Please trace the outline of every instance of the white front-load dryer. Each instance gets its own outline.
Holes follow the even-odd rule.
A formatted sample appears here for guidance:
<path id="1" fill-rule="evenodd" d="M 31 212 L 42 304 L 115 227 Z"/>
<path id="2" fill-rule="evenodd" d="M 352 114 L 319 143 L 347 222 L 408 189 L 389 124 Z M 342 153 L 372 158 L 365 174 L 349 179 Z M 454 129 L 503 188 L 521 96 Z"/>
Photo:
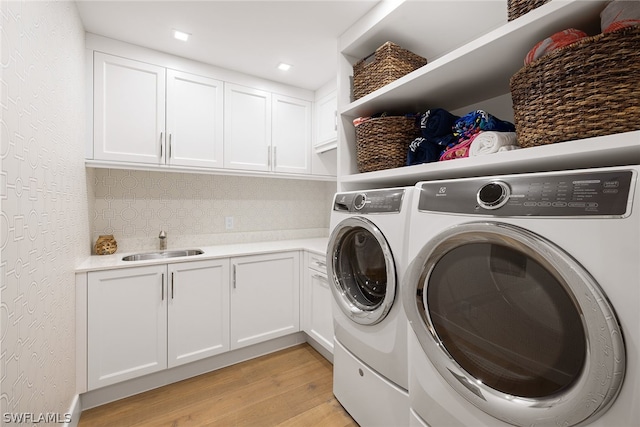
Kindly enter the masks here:
<path id="1" fill-rule="evenodd" d="M 408 238 L 409 265 L 403 286 L 403 303 L 409 322 L 409 387 L 412 425 L 445 426 L 567 426 L 632 427 L 640 423 L 640 192 L 638 183 L 640 166 L 632 166 L 420 182 L 414 195 Z"/>
<path id="2" fill-rule="evenodd" d="M 407 359 L 407 321 L 402 305 L 400 286 L 406 267 L 406 233 L 409 205 L 414 187 L 337 193 L 335 197 L 330 222 L 331 233 L 327 251 L 328 275 L 332 290 L 335 339 L 334 352 L 334 396 L 361 426 L 399 426 L 408 425 L 409 413 Z"/>

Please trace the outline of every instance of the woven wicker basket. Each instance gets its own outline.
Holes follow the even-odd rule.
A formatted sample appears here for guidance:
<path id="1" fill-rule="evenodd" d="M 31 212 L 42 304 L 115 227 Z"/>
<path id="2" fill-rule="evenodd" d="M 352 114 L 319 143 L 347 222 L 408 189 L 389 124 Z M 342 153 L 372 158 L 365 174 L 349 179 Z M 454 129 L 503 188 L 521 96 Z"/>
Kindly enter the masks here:
<path id="1" fill-rule="evenodd" d="M 511 21 L 546 3 L 551 0 L 508 0 L 508 21 Z"/>
<path id="2" fill-rule="evenodd" d="M 359 61 L 353 65 L 353 93 L 354 101 L 378 89 L 423 66 L 427 63 L 427 59 L 413 53 L 391 42 L 386 42 L 376 50 L 371 61 L 371 56 Z"/>
<path id="3" fill-rule="evenodd" d="M 407 151 L 410 144 L 420 133 L 413 118 L 409 118 L 402 116 L 389 116 L 370 119 L 356 126 L 357 165 L 359 172 L 366 172 L 401 167 L 406 165 Z"/>
<path id="4" fill-rule="evenodd" d="M 526 147 L 632 131 L 640 129 L 640 50 L 640 25 L 583 39 L 573 44 L 557 50 L 529 64 L 513 75 L 510 82 L 514 113 L 514 118 L 519 145 Z"/>

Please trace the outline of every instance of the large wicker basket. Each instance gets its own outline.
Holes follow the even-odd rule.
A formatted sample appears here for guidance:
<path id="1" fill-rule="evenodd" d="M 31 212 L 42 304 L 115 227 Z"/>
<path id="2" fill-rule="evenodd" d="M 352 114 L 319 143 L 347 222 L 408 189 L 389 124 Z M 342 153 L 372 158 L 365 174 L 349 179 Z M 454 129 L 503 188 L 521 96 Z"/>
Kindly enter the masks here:
<path id="1" fill-rule="evenodd" d="M 551 0 L 508 0 L 508 21 L 511 21 L 546 3 Z"/>
<path id="2" fill-rule="evenodd" d="M 402 116 L 389 116 L 370 119 L 360 124 L 355 127 L 356 133 L 357 164 L 359 172 L 366 172 L 401 167 L 406 164 L 407 152 L 410 144 L 420 133 L 414 119 Z"/>
<path id="3" fill-rule="evenodd" d="M 391 42 L 387 42 L 375 50 L 373 55 L 359 61 L 353 65 L 353 93 L 354 101 L 378 89 L 423 66 L 427 63 L 426 59 L 403 48 Z"/>
<path id="4" fill-rule="evenodd" d="M 552 52 L 526 66 L 512 76 L 510 83 L 514 112 L 514 118 L 519 146 L 527 147 L 638 130 L 640 126 L 640 48 L 640 25 L 583 39 L 575 43 Z"/>

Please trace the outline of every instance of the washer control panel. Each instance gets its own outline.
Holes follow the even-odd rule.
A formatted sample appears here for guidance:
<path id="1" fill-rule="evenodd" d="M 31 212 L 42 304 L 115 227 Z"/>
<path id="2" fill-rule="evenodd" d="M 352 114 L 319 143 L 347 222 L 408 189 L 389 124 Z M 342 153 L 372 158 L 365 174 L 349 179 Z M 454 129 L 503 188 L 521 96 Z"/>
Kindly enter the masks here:
<path id="1" fill-rule="evenodd" d="M 425 182 L 420 185 L 419 211 L 424 211 L 501 216 L 599 216 L 625 217 L 630 213 L 632 189 L 636 180 L 636 172 L 629 170 L 607 171 L 553 172 L 502 176 L 498 177 L 474 178 Z"/>
<path id="2" fill-rule="evenodd" d="M 339 193 L 335 195 L 333 210 L 336 211 L 355 212 L 364 214 L 387 213 L 398 213 L 401 211 L 403 198 L 405 193 L 405 189 L 385 189 L 383 190 L 373 190 L 358 192 Z"/>

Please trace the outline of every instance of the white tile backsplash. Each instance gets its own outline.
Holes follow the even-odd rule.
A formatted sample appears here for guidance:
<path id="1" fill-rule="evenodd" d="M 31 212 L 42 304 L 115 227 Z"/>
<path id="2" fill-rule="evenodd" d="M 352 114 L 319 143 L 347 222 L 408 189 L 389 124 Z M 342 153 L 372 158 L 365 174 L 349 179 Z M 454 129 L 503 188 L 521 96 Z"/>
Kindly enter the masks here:
<path id="1" fill-rule="evenodd" d="M 92 239 L 93 243 L 101 234 L 114 234 L 120 251 L 157 249 L 160 229 L 168 234 L 168 248 L 198 245 L 210 245 L 326 236 L 328 231 L 330 207 L 336 183 L 331 182 L 270 178 L 108 169 L 96 169 L 91 172 L 90 180 L 94 199 L 92 210 Z M 225 229 L 225 217 L 233 217 L 233 229 Z"/>

